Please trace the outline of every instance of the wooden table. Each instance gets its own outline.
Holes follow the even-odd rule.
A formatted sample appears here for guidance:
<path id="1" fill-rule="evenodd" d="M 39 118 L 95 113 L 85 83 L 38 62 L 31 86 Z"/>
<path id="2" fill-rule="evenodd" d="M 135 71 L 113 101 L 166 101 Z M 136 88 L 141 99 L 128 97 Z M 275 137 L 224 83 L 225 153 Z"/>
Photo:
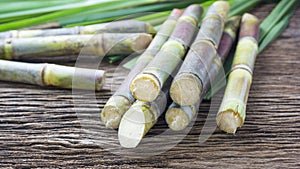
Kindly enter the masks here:
<path id="1" fill-rule="evenodd" d="M 279 38 L 268 46 L 264 52 L 259 55 L 255 66 L 254 77 L 247 108 L 247 117 L 244 126 L 234 135 L 228 135 L 217 129 L 205 143 L 198 143 L 198 138 L 206 117 L 210 102 L 204 102 L 201 107 L 195 124 L 190 132 L 178 145 L 159 155 L 139 159 L 126 157 L 126 155 L 117 155 L 111 152 L 118 149 L 104 147 L 105 144 L 118 147 L 117 140 L 109 139 L 117 133 L 113 131 L 106 136 L 99 137 L 99 131 L 105 130 L 99 123 L 100 110 L 113 92 L 108 88 L 112 83 L 113 74 L 116 66 L 107 64 L 102 68 L 108 71 L 106 90 L 96 94 L 97 101 L 91 101 L 92 95 L 86 93 L 74 94 L 69 90 L 50 88 L 45 88 L 23 84 L 0 82 L 0 167 L 20 167 L 24 168 L 45 167 L 65 168 L 93 167 L 100 168 L 104 167 L 137 168 L 141 167 L 154 168 L 181 168 L 185 167 L 198 168 L 279 168 L 300 168 L 300 26 L 300 9 L 292 18 L 289 27 Z M 274 5 L 262 5 L 252 12 L 262 19 L 268 15 Z M 146 137 L 150 137 L 166 130 L 166 125 L 162 117 Z M 124 77 L 120 76 L 115 85 L 119 85 Z M 160 146 L 147 148 L 155 150 Z M 73 96 L 77 102 L 74 104 Z M 76 113 L 78 109 L 82 113 Z"/>

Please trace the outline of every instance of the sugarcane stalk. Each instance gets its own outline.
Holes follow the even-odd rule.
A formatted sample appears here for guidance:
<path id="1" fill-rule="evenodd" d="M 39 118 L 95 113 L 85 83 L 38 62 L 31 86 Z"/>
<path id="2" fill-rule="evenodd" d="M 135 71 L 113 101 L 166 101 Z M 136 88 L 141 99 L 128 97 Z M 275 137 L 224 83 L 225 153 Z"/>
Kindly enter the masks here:
<path id="1" fill-rule="evenodd" d="M 166 42 L 173 31 L 178 19 L 182 15 L 182 11 L 178 9 L 174 9 L 171 13 L 168 18 L 164 23 L 148 47 L 145 51 L 139 58 L 136 65 L 130 72 L 124 81 L 119 88 L 114 94 L 107 102 L 102 110 L 101 117 L 102 122 L 104 123 L 106 127 L 111 128 L 119 128 L 120 121 L 123 115 L 135 101 L 134 97 L 131 94 L 129 86 L 134 77 L 143 70 L 146 66 L 154 57 L 164 43 Z"/>
<path id="2" fill-rule="evenodd" d="M 196 26 L 201 15 L 203 11 L 201 5 L 190 5 L 179 19 L 179 20 L 172 34 L 169 39 L 162 47 L 155 57 L 146 67 L 142 72 L 135 77 L 130 86 L 131 91 L 133 96 L 138 100 L 148 102 L 153 101 L 159 94 L 162 87 L 167 79 L 172 73 L 184 57 L 186 52 L 192 41 L 197 30 Z"/>
<path id="3" fill-rule="evenodd" d="M 200 95 L 200 98 L 195 105 L 181 106 L 179 105 L 174 102 L 170 105 L 165 115 L 165 119 L 168 125 L 172 130 L 176 130 L 176 131 L 185 129 L 190 123 L 195 116 L 199 109 L 201 103 L 205 94 L 209 88 L 210 84 L 210 78 L 213 79 L 216 77 L 208 77 L 204 80 L 204 84 L 202 92 Z M 240 24 L 240 18 L 242 18 L 238 16 L 234 16 L 227 20 L 225 24 L 224 30 L 220 42 L 219 46 L 217 50 L 218 56 L 221 62 L 224 63 L 224 62 L 229 54 L 229 52 L 236 38 L 236 33 L 238 28 Z M 213 64 L 210 68 L 210 69 L 217 70 L 218 72 L 219 67 L 217 64 Z"/>
<path id="4" fill-rule="evenodd" d="M 0 39 L 9 38 L 18 38 L 39 37 L 48 36 L 69 35 L 91 34 L 106 33 L 147 33 L 152 34 L 156 33 L 155 29 L 149 23 L 135 20 L 125 20 L 123 21 L 118 21 L 106 23 L 97 24 L 85 26 L 78 26 L 70 28 L 45 29 L 35 30 L 13 30 L 5 32 L 1 32 L 0 35 Z"/>
<path id="5" fill-rule="evenodd" d="M 104 34 L 90 35 L 74 35 L 56 36 L 44 37 L 22 38 L 11 38 L 0 40 L 0 59 L 17 60 L 29 58 L 33 56 L 36 57 L 44 56 L 47 57 L 71 55 L 78 55 L 83 47 L 90 50 L 91 54 L 98 56 L 112 55 L 116 55 L 120 54 L 124 55 L 133 53 L 134 52 L 140 52 L 148 46 L 152 39 L 151 35 L 143 33 L 133 33 L 129 34 L 121 33 L 102 33 Z"/>
<path id="6" fill-rule="evenodd" d="M 170 94 L 173 101 L 178 104 L 182 106 L 193 105 L 199 100 L 204 87 L 204 80 L 208 77 L 214 77 L 216 72 L 223 65 L 217 55 L 217 48 L 221 39 L 225 21 L 229 12 L 230 7 L 228 2 L 224 1 L 217 1 L 212 4 L 209 8 L 206 15 L 203 19 L 201 27 L 195 41 L 193 43 L 190 50 L 187 55 L 178 73 L 175 77 L 170 88 Z M 214 69 L 210 69 L 211 65 L 218 65 L 218 68 Z"/>
<path id="7" fill-rule="evenodd" d="M 239 40 L 236 50 L 230 74 L 228 80 L 223 99 L 216 118 L 217 124 L 220 129 L 228 133 L 235 133 L 237 128 L 242 126 L 244 122 L 246 115 L 246 106 L 249 93 L 252 81 L 252 75 L 255 61 L 258 51 L 259 24 L 258 18 L 253 15 L 245 13 L 242 18 Z"/>
<path id="8" fill-rule="evenodd" d="M 64 66 L 60 65 L 43 63 L 44 64 L 38 64 L 19 62 L 3 60 L 0 60 L 0 80 L 4 81 L 25 83 L 30 84 L 42 86 L 54 86 L 62 88 L 67 88 L 69 89 L 74 88 L 91 90 L 95 90 L 99 91 L 102 87 L 104 82 L 105 75 L 105 71 L 101 70 L 97 70 Z"/>
<path id="9" fill-rule="evenodd" d="M 133 148 L 138 146 L 141 141 L 143 137 L 153 126 L 157 121 L 157 120 L 162 114 L 167 107 L 170 100 L 168 91 L 171 80 L 170 77 L 166 82 L 160 93 L 156 99 L 152 102 L 148 102 L 136 101 L 129 109 L 124 115 L 121 120 L 118 132 L 118 139 L 121 146 L 127 148 Z"/>

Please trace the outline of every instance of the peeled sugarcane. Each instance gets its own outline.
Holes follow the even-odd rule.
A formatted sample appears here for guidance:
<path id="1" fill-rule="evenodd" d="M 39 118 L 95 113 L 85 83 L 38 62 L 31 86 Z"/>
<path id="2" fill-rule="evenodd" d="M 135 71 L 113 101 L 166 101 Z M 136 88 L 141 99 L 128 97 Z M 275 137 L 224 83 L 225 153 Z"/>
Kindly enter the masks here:
<path id="1" fill-rule="evenodd" d="M 239 39 L 234 58 L 230 74 L 228 80 L 223 99 L 216 118 L 217 124 L 220 129 L 228 133 L 235 133 L 237 128 L 242 126 L 244 122 L 246 114 L 246 106 L 250 88 L 252 81 L 252 77 L 255 61 L 258 51 L 259 24 L 258 18 L 250 14 L 247 13 L 243 15 L 241 25 Z"/>
<path id="2" fill-rule="evenodd" d="M 3 32 L 0 32 L 0 39 L 9 38 L 20 38 L 37 37 L 48 36 L 69 35 L 89 34 L 108 33 L 147 33 L 152 34 L 156 33 L 155 28 L 154 30 L 153 26 L 146 22 L 139 21 L 133 20 L 125 20 L 123 21 L 116 21 L 114 22 L 97 24 L 85 26 L 80 26 L 69 28 L 46 29 L 36 30 L 15 30 Z"/>
<path id="3" fill-rule="evenodd" d="M 172 73 L 184 57 L 186 52 L 192 41 L 197 30 L 198 21 L 201 15 L 203 10 L 200 5 L 190 5 L 185 11 L 181 17 L 180 17 L 175 29 L 169 39 L 162 47 L 155 57 L 146 67 L 142 72 L 135 77 L 130 86 L 131 91 L 133 96 L 138 100 L 148 102 L 155 100 L 159 94 L 162 87 L 168 78 Z"/>
<path id="4" fill-rule="evenodd" d="M 217 70 L 223 66 L 219 58 L 218 60 L 217 52 L 216 50 L 219 45 L 220 39 L 221 39 L 225 21 L 229 12 L 230 7 L 228 2 L 224 1 L 217 1 L 210 6 L 205 17 L 202 22 L 201 27 L 197 36 L 191 47 L 179 71 L 175 77 L 171 85 L 170 90 L 170 94 L 173 101 L 178 104 L 182 106 L 192 105 L 196 104 L 199 99 L 204 87 L 204 80 L 208 77 L 214 77 L 217 71 L 209 67 L 214 64 L 218 65 Z"/>
<path id="5" fill-rule="evenodd" d="M 118 132 L 118 140 L 122 147 L 128 148 L 132 148 L 136 147 L 141 141 L 143 137 L 153 126 L 157 121 L 157 120 L 162 114 L 166 108 L 170 99 L 168 91 L 171 79 L 168 79 L 165 84 L 165 85 L 156 99 L 152 102 L 148 102 L 136 101 L 124 115 L 121 120 Z"/>
<path id="6" fill-rule="evenodd" d="M 181 106 L 177 104 L 174 102 L 170 105 L 165 115 L 165 119 L 168 125 L 172 130 L 176 130 L 176 131 L 185 129 L 192 120 L 196 114 L 203 99 L 204 95 L 207 91 L 210 85 L 210 79 L 212 79 L 216 77 L 211 77 L 209 78 L 207 75 L 207 77 L 204 81 L 203 89 L 199 99 L 196 104 L 187 106 Z M 226 21 L 222 37 L 219 46 L 217 50 L 218 56 L 221 62 L 224 63 L 235 40 L 237 30 L 240 24 L 240 18 L 239 16 L 235 16 Z M 210 69 L 218 71 L 220 68 L 216 61 L 213 65 L 211 65 Z"/>
<path id="7" fill-rule="evenodd" d="M 129 87 L 132 80 L 135 76 L 143 70 L 146 66 L 154 57 L 164 43 L 166 42 L 173 31 L 178 19 L 182 15 L 182 11 L 178 9 L 174 9 L 171 13 L 168 18 L 164 23 L 148 47 L 145 51 L 139 58 L 135 67 L 133 68 L 119 88 L 114 94 L 107 102 L 104 107 L 101 113 L 101 119 L 105 126 L 109 128 L 118 128 L 122 117 L 127 110 L 128 110 L 135 100 L 130 91 Z"/>
<path id="8" fill-rule="evenodd" d="M 129 34 L 121 33 L 102 33 L 104 34 L 90 35 L 76 35 L 54 36 L 45 37 L 23 38 L 11 38 L 0 40 L 0 59 L 15 60 L 22 60 L 27 58 L 43 56 L 47 57 L 71 55 L 78 55 L 83 47 L 84 47 L 90 50 L 91 54 L 98 56 L 113 55 L 121 54 L 123 55 L 130 54 L 134 52 L 140 52 L 146 48 L 151 41 L 153 37 L 149 34 L 141 33 L 133 33 Z"/>
<path id="9" fill-rule="evenodd" d="M 64 66 L 60 65 L 43 63 L 44 64 L 37 64 L 18 62 L 12 61 L 0 60 L 0 80 L 13 82 L 17 82 L 37 85 L 42 86 L 54 86 L 64 88 L 70 88 L 68 89 L 75 88 L 82 89 L 95 90 L 99 91 L 102 88 L 105 76 L 105 71 L 101 70 L 97 70 Z"/>

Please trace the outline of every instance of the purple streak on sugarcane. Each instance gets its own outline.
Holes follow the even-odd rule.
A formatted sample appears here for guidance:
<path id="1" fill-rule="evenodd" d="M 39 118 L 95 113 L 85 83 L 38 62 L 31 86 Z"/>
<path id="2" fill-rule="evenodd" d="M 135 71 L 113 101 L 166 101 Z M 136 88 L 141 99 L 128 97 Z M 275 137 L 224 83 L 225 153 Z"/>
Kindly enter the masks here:
<path id="1" fill-rule="evenodd" d="M 178 19 L 182 15 L 182 11 L 178 9 L 174 9 L 171 13 L 168 18 L 164 23 L 146 50 L 139 58 L 135 67 L 130 72 L 125 80 L 114 94 L 107 102 L 102 111 L 101 116 L 102 121 L 107 127 L 112 128 L 118 128 L 121 119 L 123 115 L 129 108 L 135 100 L 130 91 L 129 87 L 131 82 L 135 76 L 143 70 L 146 66 L 153 58 L 160 49 L 162 45 L 166 42 L 173 31 Z"/>
<path id="2" fill-rule="evenodd" d="M 217 1 L 210 6 L 207 13 L 202 22 L 202 24 L 197 36 L 190 49 L 178 73 L 175 77 L 170 88 L 170 94 L 173 101 L 178 104 L 182 106 L 192 105 L 196 103 L 199 99 L 205 85 L 203 84 L 208 75 L 210 77 L 215 77 L 215 69 L 210 69 L 211 65 L 217 64 L 219 68 L 223 66 L 220 60 L 217 55 L 217 51 L 216 50 L 219 45 L 220 39 L 221 39 L 225 21 L 229 12 L 229 3 L 224 1 Z"/>
<path id="3" fill-rule="evenodd" d="M 245 13 L 242 18 L 239 40 L 236 50 L 230 74 L 227 83 L 224 96 L 216 118 L 217 124 L 220 129 L 228 133 L 235 133 L 237 128 L 242 126 L 244 122 L 246 114 L 246 106 L 251 85 L 252 81 L 252 74 L 254 67 L 255 61 L 258 51 L 258 44 L 259 26 L 259 22 L 258 18 L 253 15 Z"/>
<path id="4" fill-rule="evenodd" d="M 81 26 L 69 28 L 46 29 L 34 30 L 15 30 L 4 32 L 0 32 L 0 39 L 9 38 L 18 38 L 39 37 L 48 36 L 69 35 L 89 34 L 108 33 L 147 33 L 152 34 L 156 33 L 156 32 L 153 27 L 153 26 L 145 22 L 133 20 L 126 20 L 122 21 L 116 21 L 114 22 L 97 24 L 85 26 Z"/>
<path id="5" fill-rule="evenodd" d="M 210 84 L 210 79 L 208 76 L 204 81 L 203 89 L 199 100 L 196 104 L 187 106 L 181 106 L 177 104 L 174 102 L 170 105 L 166 113 L 165 118 L 168 125 L 172 130 L 181 130 L 185 129 L 192 120 L 196 114 L 202 101 L 205 94 L 209 88 Z M 234 42 L 236 37 L 236 33 L 239 26 L 240 20 L 240 16 L 236 16 L 231 18 L 226 22 L 221 40 L 218 49 L 217 54 L 218 52 L 218 56 L 222 63 L 225 61 Z M 219 65 L 215 64 L 214 63 L 210 68 L 216 71 L 219 71 Z M 210 77 L 213 78 L 215 77 Z"/>
<path id="6" fill-rule="evenodd" d="M 54 86 L 62 88 L 70 88 L 68 89 L 75 88 L 82 89 L 95 90 L 99 91 L 102 87 L 104 82 L 105 75 L 105 71 L 101 70 L 97 70 L 65 66 L 53 64 L 47 64 L 45 63 L 41 64 L 37 64 L 18 62 L 12 61 L 0 60 L 0 80 L 13 82 L 17 82 L 37 85 L 42 86 Z M 73 84 L 73 78 L 76 78 L 76 80 Z M 77 72 L 75 75 L 75 71 Z"/>
<path id="7" fill-rule="evenodd" d="M 177 66 L 182 60 L 188 48 L 192 42 L 195 33 L 198 28 L 196 26 L 201 15 L 203 11 L 201 5 L 191 5 L 187 7 L 184 13 L 180 18 L 172 34 L 169 39 L 162 47 L 155 57 L 147 66 L 143 71 L 135 77 L 130 86 L 131 91 L 133 96 L 138 100 L 148 102 L 153 101 L 159 94 L 161 89 L 165 82 L 168 78 L 173 72 Z"/>
<path id="8" fill-rule="evenodd" d="M 1 43 L 0 49 L 4 49 L 0 53 L 0 58 L 10 60 L 26 60 L 26 58 L 43 56 L 46 57 L 62 56 L 71 55 L 78 55 L 83 47 L 84 47 L 90 51 L 92 55 L 101 56 L 123 54 L 121 55 L 131 54 L 134 52 L 140 52 L 146 48 L 152 40 L 152 36 L 150 34 L 140 33 L 124 34 L 126 33 L 102 33 L 104 34 L 90 35 L 75 35 L 55 36 L 45 37 L 23 38 L 13 38 L 3 39 Z"/>

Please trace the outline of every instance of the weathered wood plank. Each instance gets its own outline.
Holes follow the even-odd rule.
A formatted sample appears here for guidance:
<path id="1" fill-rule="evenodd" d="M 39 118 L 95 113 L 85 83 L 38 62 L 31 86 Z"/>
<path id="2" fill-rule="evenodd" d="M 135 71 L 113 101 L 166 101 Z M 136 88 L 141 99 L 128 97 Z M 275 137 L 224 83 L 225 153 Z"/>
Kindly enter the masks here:
<path id="1" fill-rule="evenodd" d="M 108 81 L 103 91 L 96 94 L 97 100 L 91 100 L 92 94 L 84 93 L 73 95 L 71 91 L 53 88 L 45 88 L 23 84 L 0 82 L 0 167 L 22 167 L 26 168 L 41 167 L 66 167 L 70 168 L 87 167 L 137 168 L 141 167 L 166 168 L 181 168 L 185 167 L 196 168 L 251 168 L 299 168 L 300 146 L 300 75 L 300 10 L 298 9 L 287 30 L 258 57 L 255 68 L 254 77 L 249 99 L 245 124 L 235 135 L 227 135 L 217 129 L 211 137 L 203 144 L 198 144 L 198 138 L 206 118 L 210 103 L 206 102 L 202 104 L 195 124 L 189 134 L 177 146 L 162 154 L 144 159 L 131 159 L 116 155 L 102 148 L 104 142 L 113 145 L 117 145 L 117 141 L 113 139 L 115 132 L 106 130 L 99 123 L 99 111 L 113 92 L 109 90 L 110 86 L 120 84 L 123 76 L 118 77 L 117 84 L 112 80 L 116 66 L 106 64 L 102 67 L 108 70 Z M 162 132 L 166 129 L 166 125 L 162 117 L 147 136 L 152 136 Z M 265 5 L 255 9 L 254 13 L 262 19 L 269 13 L 274 5 Z M 101 130 L 107 133 L 105 137 L 96 132 Z M 81 114 L 76 114 L 75 104 Z M 73 62 L 63 62 L 69 65 Z M 181 134 L 174 133 L 174 137 Z M 73 97 L 75 97 L 76 103 L 74 103 Z M 153 147 L 154 150 L 161 147 Z"/>

